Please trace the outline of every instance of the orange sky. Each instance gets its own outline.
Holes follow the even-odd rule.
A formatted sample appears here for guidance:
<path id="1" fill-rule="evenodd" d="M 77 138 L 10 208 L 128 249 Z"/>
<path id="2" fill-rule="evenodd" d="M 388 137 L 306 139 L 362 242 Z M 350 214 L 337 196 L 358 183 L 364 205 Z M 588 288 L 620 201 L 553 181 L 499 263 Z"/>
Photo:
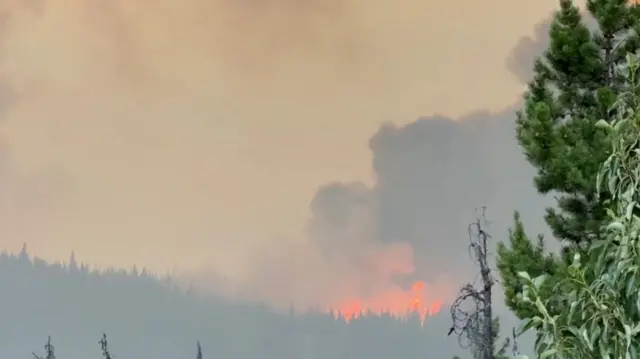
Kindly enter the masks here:
<path id="1" fill-rule="evenodd" d="M 505 69 L 505 60 L 513 46 L 556 7 L 556 0 L 528 1 L 495 0 L 450 2 L 413 0 L 154 0 L 76 0 L 6 1 L 0 1 L 0 8 L 8 17 L 1 39 L 0 76 L 18 92 L 16 102 L 6 110 L 1 128 L 13 167 L 0 209 L 4 216 L 1 246 L 16 251 L 26 238 L 33 253 L 49 258 L 66 258 L 73 248 L 85 262 L 129 267 L 135 263 L 161 271 L 171 268 L 192 269 L 211 265 L 233 277 L 244 275 L 248 258 L 255 249 L 284 237 L 293 242 L 303 242 L 309 203 L 318 186 L 330 181 L 371 180 L 371 157 L 366 143 L 382 121 L 405 123 L 435 112 L 455 117 L 479 109 L 498 110 L 516 101 L 522 88 Z"/>

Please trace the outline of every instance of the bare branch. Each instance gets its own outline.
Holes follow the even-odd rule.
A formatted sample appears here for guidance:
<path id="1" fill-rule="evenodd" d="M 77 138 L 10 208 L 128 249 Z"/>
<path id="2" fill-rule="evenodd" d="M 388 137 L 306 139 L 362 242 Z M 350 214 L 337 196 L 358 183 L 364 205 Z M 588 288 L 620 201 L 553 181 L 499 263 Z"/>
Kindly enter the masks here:
<path id="1" fill-rule="evenodd" d="M 44 347 L 45 349 L 46 355 L 45 357 L 39 356 L 33 352 L 32 353 L 34 359 L 55 359 L 55 349 L 53 345 L 51 343 L 51 337 L 49 336 L 47 342 Z"/>
<path id="2" fill-rule="evenodd" d="M 485 216 L 485 206 L 479 209 L 477 220 L 469 225 L 468 231 L 470 243 L 468 248 L 471 259 L 479 267 L 482 285 L 478 288 L 471 284 L 467 284 L 462 287 L 456 299 L 450 309 L 453 324 L 448 334 L 457 333 L 460 346 L 471 351 L 475 359 L 492 359 L 494 347 L 493 323 L 491 301 L 492 303 L 492 288 L 495 283 L 487 258 L 489 254 L 488 245 L 491 237 L 485 229 L 488 225 Z"/>
<path id="3" fill-rule="evenodd" d="M 108 348 L 107 336 L 104 332 L 103 335 L 100 341 L 98 342 L 101 346 L 102 353 L 104 358 L 107 359 L 113 359 L 113 357 L 109 351 Z"/>
<path id="4" fill-rule="evenodd" d="M 513 350 L 513 356 L 519 356 L 520 354 L 518 349 L 517 338 L 518 337 L 516 331 L 515 326 L 512 330 Z"/>

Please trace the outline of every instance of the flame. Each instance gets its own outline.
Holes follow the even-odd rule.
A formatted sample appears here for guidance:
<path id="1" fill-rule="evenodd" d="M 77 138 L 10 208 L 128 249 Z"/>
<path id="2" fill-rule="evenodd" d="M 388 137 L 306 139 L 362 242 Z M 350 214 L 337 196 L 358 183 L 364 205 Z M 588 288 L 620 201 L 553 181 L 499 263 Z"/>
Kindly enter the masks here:
<path id="1" fill-rule="evenodd" d="M 336 319 L 341 318 L 347 323 L 365 314 L 389 315 L 401 319 L 405 319 L 416 314 L 419 316 L 421 325 L 423 326 L 427 317 L 432 316 L 440 311 L 444 303 L 443 299 L 429 300 L 428 285 L 422 281 L 418 281 L 414 283 L 409 291 L 402 291 L 375 298 L 371 298 L 367 300 L 359 299 L 353 299 L 345 301 L 330 310 Z"/>

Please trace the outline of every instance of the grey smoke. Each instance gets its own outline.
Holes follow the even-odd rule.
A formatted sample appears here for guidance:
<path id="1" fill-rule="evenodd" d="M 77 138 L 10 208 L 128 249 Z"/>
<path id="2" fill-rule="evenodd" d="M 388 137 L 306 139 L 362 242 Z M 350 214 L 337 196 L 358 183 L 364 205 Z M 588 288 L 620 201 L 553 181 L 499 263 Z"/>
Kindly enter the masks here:
<path id="1" fill-rule="evenodd" d="M 412 280 L 421 279 L 436 283 L 445 275 L 453 294 L 460 283 L 472 278 L 474 273 L 467 256 L 467 224 L 474 220 L 474 208 L 488 206 L 488 220 L 493 220 L 492 232 L 495 240 L 505 240 L 513 209 L 520 210 L 531 234 L 547 231 L 542 221 L 543 209 L 550 201 L 538 195 L 532 185 L 533 170 L 525 161 L 513 136 L 515 114 L 520 102 L 497 112 L 478 112 L 455 118 L 437 115 L 426 116 L 406 125 L 384 124 L 369 141 L 375 179 L 374 184 L 333 182 L 319 188 L 310 205 L 311 216 L 308 227 L 311 248 L 293 242 L 289 247 L 280 241 L 274 250 L 256 250 L 260 255 L 256 260 L 252 279 L 238 292 L 283 305 L 294 299 L 307 303 L 340 300 L 341 290 L 352 296 L 385 288 L 389 281 L 404 289 Z M 7 224 L 20 205 L 36 208 L 50 208 L 45 204 L 64 200 L 64 196 L 50 198 L 50 194 L 63 194 L 68 180 L 56 180 L 62 175 L 46 172 L 41 176 L 25 177 L 8 168 L 6 172 L 6 212 Z M 521 39 L 507 61 L 507 67 L 523 83 L 530 77 L 532 55 L 541 53 L 546 45 L 545 34 L 548 23 L 540 23 L 534 37 Z M 373 259 L 381 252 L 391 252 L 399 259 L 413 258 L 412 266 L 401 267 L 396 263 L 380 263 Z M 15 229 L 14 238 L 37 238 L 45 233 L 30 233 L 26 222 Z M 339 289 L 334 287 L 336 278 L 346 273 L 348 277 Z M 331 47 L 332 42 L 318 37 L 319 48 Z M 254 50 L 240 47 L 234 54 L 240 57 Z M 351 43 L 348 39 L 338 47 L 347 49 Z M 394 275 L 380 281 L 378 273 Z M 323 55 L 336 53 L 327 50 L 312 53 Z M 135 53 L 123 49 L 133 60 Z M 412 254 L 405 251 L 405 244 L 413 250 Z M 364 287 L 352 289 L 353 282 Z M 286 44 L 295 48 L 296 41 Z M 242 64 L 251 67 L 258 63 Z"/>
<path id="2" fill-rule="evenodd" d="M 362 184 L 344 183 L 331 183 L 319 189 L 312 203 L 314 219 L 321 218 L 324 226 L 332 226 L 337 230 L 348 226 L 350 208 L 365 207 L 373 215 L 375 226 L 372 240 L 384 243 L 409 242 L 416 252 L 417 273 L 425 279 L 435 279 L 443 270 L 454 272 L 469 265 L 467 254 L 467 225 L 474 220 L 474 209 L 487 206 L 489 219 L 494 221 L 493 232 L 496 240 L 504 240 L 513 210 L 521 210 L 525 219 L 537 224 L 531 229 L 540 231 L 545 228 L 540 222 L 547 202 L 536 193 L 532 185 L 533 169 L 526 163 L 513 135 L 515 106 L 498 113 L 477 113 L 456 120 L 441 116 L 425 117 L 405 126 L 386 124 L 370 140 L 376 183 L 371 189 Z M 333 238 L 319 237 L 320 247 L 339 248 L 345 243 L 332 243 Z"/>

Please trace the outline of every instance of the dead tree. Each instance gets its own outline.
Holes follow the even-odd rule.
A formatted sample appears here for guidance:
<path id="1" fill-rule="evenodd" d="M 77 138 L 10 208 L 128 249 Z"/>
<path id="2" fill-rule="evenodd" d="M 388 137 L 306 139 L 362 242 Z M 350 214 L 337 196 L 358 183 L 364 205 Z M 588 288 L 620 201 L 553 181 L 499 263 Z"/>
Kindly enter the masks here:
<path id="1" fill-rule="evenodd" d="M 465 349 L 469 349 L 475 359 L 494 359 L 494 342 L 497 336 L 494 332 L 494 326 L 492 308 L 492 288 L 495 283 L 488 260 L 489 255 L 488 246 L 491 237 L 486 230 L 488 224 L 485 215 L 485 208 L 481 208 L 475 222 L 469 225 L 469 252 L 472 259 L 479 268 L 481 284 L 477 285 L 470 283 L 463 286 L 450 309 L 453 324 L 450 330 L 449 335 L 454 333 L 458 335 L 460 346 Z"/>
<path id="2" fill-rule="evenodd" d="M 107 359 L 112 359 L 113 357 L 109 351 L 108 348 L 107 336 L 104 332 L 103 335 L 99 342 L 98 342 L 101 346 L 102 353 L 104 358 Z"/>
<path id="3" fill-rule="evenodd" d="M 46 356 L 44 357 L 36 355 L 38 354 L 32 353 L 34 358 L 35 359 L 55 359 L 55 349 L 53 345 L 51 343 L 51 337 L 49 336 L 47 342 L 44 347 L 45 348 Z"/>
<path id="4" fill-rule="evenodd" d="M 202 350 L 200 342 L 198 340 L 197 345 L 197 359 L 203 359 Z"/>

